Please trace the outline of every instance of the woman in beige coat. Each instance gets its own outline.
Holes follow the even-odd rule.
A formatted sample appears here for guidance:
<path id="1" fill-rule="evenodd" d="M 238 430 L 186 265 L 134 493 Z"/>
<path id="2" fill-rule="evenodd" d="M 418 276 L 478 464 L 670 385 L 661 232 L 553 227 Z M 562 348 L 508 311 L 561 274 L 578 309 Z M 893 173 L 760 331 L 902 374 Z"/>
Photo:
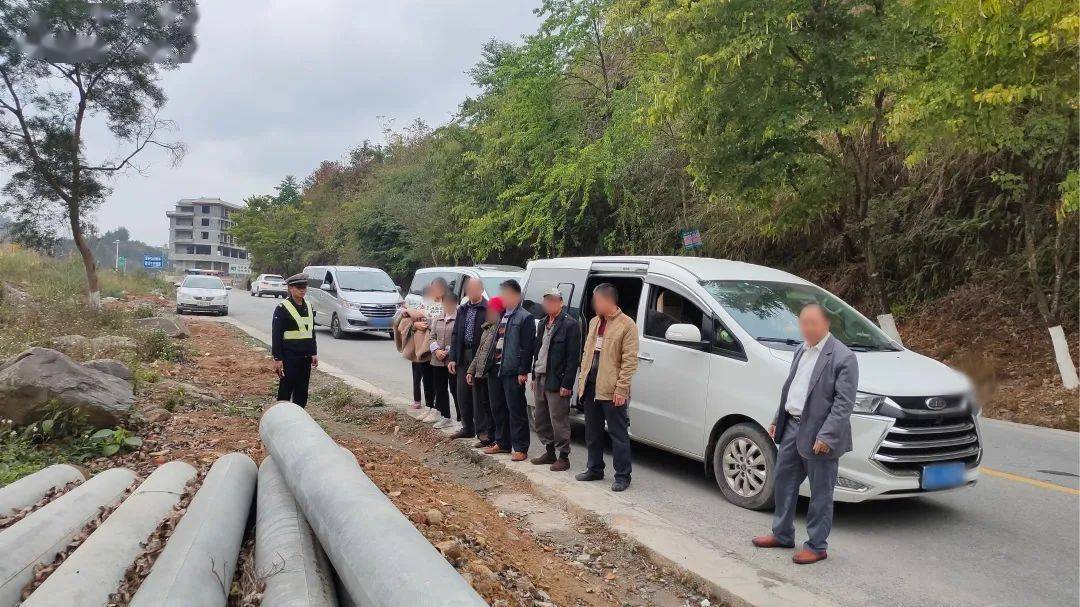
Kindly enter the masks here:
<path id="1" fill-rule="evenodd" d="M 434 423 L 433 428 L 447 428 L 455 425 L 450 416 L 450 399 L 453 392 L 454 379 L 447 366 L 456 317 L 458 299 L 452 292 L 447 292 L 442 298 L 442 312 L 430 322 L 428 333 L 428 349 L 431 353 L 430 363 L 433 374 L 435 398 L 435 408 L 442 417 Z"/>

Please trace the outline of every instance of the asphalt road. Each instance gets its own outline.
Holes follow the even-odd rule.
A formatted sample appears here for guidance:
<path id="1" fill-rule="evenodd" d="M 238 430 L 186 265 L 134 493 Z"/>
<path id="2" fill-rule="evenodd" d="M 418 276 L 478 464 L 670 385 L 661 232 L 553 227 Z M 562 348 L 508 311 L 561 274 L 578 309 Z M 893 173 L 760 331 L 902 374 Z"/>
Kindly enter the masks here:
<path id="1" fill-rule="evenodd" d="M 725 502 L 714 482 L 703 475 L 702 464 L 638 444 L 634 445 L 634 482 L 626 496 L 641 506 L 709 540 L 719 549 L 846 605 L 1078 605 L 1080 560 L 1080 442 L 1076 433 L 984 419 L 982 429 L 985 451 L 981 481 L 971 489 L 924 498 L 837 505 L 828 561 L 807 568 L 791 565 L 788 550 L 756 550 L 748 543 L 751 536 L 769 531 L 770 514 L 744 510 Z M 411 395 L 411 373 L 388 337 L 363 335 L 335 341 L 324 328 L 318 330 L 320 358 L 366 381 L 403 396 Z M 272 308 L 281 300 L 253 298 L 236 289 L 231 298 L 231 314 L 240 321 L 269 333 Z M 572 472 L 584 468 L 582 428 L 576 426 Z M 797 542 L 806 538 L 800 517 Z"/>

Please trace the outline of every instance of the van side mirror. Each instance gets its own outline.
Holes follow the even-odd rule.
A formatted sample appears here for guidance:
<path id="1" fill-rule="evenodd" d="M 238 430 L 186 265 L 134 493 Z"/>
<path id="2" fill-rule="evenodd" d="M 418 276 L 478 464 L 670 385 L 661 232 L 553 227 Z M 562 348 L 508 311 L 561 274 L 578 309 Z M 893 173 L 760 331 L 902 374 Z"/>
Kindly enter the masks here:
<path id="1" fill-rule="evenodd" d="M 702 338 L 700 330 L 697 326 L 690 324 L 673 324 L 666 329 L 665 338 L 668 341 L 683 343 L 690 343 L 696 345 L 702 343 Z"/>
<path id="2" fill-rule="evenodd" d="M 332 284 L 326 283 L 324 283 L 320 286 L 321 290 L 331 293 L 333 293 L 335 290 Z"/>
<path id="3" fill-rule="evenodd" d="M 234 288 L 230 285 L 226 285 L 226 290 L 231 290 Z"/>

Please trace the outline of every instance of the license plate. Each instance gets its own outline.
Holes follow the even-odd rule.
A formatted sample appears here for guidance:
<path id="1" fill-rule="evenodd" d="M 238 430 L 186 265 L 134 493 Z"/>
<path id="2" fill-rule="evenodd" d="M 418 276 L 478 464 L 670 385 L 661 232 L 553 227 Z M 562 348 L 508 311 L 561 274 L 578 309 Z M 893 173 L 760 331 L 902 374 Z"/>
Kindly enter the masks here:
<path id="1" fill-rule="evenodd" d="M 930 491 L 950 488 L 958 486 L 963 484 L 966 466 L 963 462 L 949 462 L 943 463 L 930 464 L 923 467 L 922 478 L 921 483 L 922 489 Z"/>
<path id="2" fill-rule="evenodd" d="M 389 327 L 391 319 L 389 318 L 373 318 L 369 320 L 371 326 L 380 327 Z"/>

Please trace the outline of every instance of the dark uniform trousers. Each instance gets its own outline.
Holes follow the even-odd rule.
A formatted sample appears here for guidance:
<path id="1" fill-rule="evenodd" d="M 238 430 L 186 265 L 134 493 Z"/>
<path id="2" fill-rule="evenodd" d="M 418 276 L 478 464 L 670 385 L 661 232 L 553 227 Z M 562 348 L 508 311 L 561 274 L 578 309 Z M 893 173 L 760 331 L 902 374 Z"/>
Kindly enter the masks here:
<path id="1" fill-rule="evenodd" d="M 282 358 L 283 374 L 279 381 L 277 400 L 282 401 L 290 401 L 302 407 L 306 407 L 308 399 L 309 384 L 311 372 L 312 355 L 295 354 L 286 352 Z"/>

